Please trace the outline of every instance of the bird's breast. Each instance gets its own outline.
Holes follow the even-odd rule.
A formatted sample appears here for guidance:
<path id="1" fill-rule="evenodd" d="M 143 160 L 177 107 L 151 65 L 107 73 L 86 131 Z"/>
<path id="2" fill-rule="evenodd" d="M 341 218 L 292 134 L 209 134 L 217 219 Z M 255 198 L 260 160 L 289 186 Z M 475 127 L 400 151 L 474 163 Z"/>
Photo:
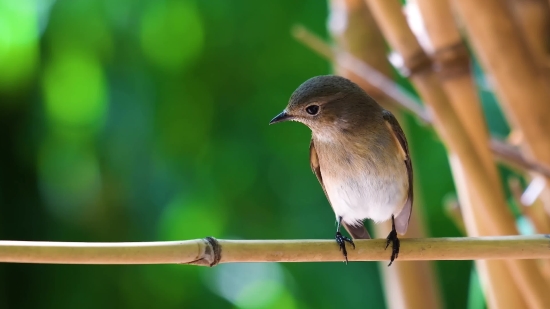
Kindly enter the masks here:
<path id="1" fill-rule="evenodd" d="M 364 151 L 355 152 L 351 149 L 340 146 L 331 150 L 331 145 L 322 146 L 318 150 L 319 162 L 324 185 L 329 199 L 336 216 L 341 216 L 346 223 L 355 224 L 367 218 L 379 222 L 387 220 L 401 211 L 407 198 L 408 186 L 408 177 L 406 167 L 402 157 L 396 148 L 392 148 L 392 144 L 376 144 L 372 145 L 362 145 L 369 148 Z"/>

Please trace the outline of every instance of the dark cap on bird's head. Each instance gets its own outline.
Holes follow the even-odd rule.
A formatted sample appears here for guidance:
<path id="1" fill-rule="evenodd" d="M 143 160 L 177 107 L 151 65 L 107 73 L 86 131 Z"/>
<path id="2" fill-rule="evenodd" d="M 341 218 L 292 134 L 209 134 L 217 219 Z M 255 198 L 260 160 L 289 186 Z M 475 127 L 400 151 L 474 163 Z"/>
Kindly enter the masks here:
<path id="1" fill-rule="evenodd" d="M 325 75 L 321 76 L 318 76 L 311 78 L 300 85 L 291 96 L 289 102 L 289 106 L 305 104 L 313 99 L 326 98 L 341 93 L 345 93 L 364 92 L 358 85 L 343 77 L 334 75 Z"/>
<path id="2" fill-rule="evenodd" d="M 284 111 L 271 120 L 270 124 L 291 120 L 301 122 L 311 127 L 317 122 L 321 121 L 325 121 L 333 122 L 336 116 L 345 120 L 353 116 L 348 111 L 358 109 L 354 106 L 358 106 L 360 111 L 363 107 L 377 110 L 382 108 L 356 84 L 349 80 L 343 77 L 332 75 L 323 75 L 314 77 L 306 81 L 297 88 L 291 96 L 288 104 Z"/>

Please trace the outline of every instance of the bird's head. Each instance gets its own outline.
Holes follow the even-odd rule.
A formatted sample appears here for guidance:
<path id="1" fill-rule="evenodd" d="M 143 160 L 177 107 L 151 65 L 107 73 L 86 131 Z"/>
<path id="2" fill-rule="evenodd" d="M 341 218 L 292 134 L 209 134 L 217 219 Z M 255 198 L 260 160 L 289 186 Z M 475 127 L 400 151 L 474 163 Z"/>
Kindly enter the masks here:
<path id="1" fill-rule="evenodd" d="M 308 126 L 317 135 L 334 131 L 348 130 L 348 128 L 353 128 L 355 123 L 368 121 L 368 111 L 376 112 L 381 111 L 381 107 L 357 85 L 349 80 L 340 76 L 328 75 L 311 78 L 299 86 L 291 96 L 287 107 L 279 114 L 270 121 L 270 124 L 286 121 L 295 121 L 300 122 Z"/>

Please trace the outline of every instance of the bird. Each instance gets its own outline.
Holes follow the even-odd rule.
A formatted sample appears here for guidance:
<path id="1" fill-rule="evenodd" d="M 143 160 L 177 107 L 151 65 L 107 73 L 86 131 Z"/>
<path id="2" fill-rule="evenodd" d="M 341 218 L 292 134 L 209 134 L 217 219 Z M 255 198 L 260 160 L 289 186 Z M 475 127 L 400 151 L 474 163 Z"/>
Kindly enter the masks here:
<path id="1" fill-rule="evenodd" d="M 371 239 L 370 235 L 364 224 L 364 220 L 370 219 L 377 223 L 392 219 L 392 229 L 386 239 L 385 250 L 392 243 L 392 251 L 388 267 L 398 258 L 400 247 L 398 233 L 403 236 L 407 230 L 413 206 L 413 169 L 406 137 L 399 123 L 392 113 L 382 107 L 359 86 L 346 78 L 335 75 L 323 75 L 308 79 L 293 92 L 285 109 L 271 120 L 270 124 L 288 121 L 295 121 L 307 125 L 312 130 L 312 138 L 310 144 L 310 164 L 335 214 L 337 224 L 335 240 L 343 254 L 346 265 L 348 261 L 346 242 L 355 248 L 354 239 Z M 341 225 L 347 230 L 352 239 L 341 234 Z"/>

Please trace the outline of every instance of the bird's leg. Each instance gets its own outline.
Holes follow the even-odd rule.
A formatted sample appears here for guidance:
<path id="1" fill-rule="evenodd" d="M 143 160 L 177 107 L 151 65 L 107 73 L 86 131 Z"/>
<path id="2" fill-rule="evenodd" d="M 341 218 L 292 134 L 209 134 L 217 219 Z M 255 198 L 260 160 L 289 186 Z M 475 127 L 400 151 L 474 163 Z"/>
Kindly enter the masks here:
<path id="1" fill-rule="evenodd" d="M 388 236 L 387 237 L 386 250 L 389 245 L 391 241 L 392 245 L 392 253 L 390 262 L 388 265 L 388 267 L 392 265 L 393 261 L 398 257 L 400 246 L 400 240 L 398 239 L 396 230 L 395 228 L 394 217 L 392 214 L 392 229 Z"/>
<path id="2" fill-rule="evenodd" d="M 345 242 L 349 242 L 353 247 L 355 250 L 355 246 L 352 240 L 352 239 L 342 235 L 340 231 L 340 229 L 342 218 L 340 215 L 338 218 L 337 229 L 335 239 L 339 246 L 341 251 L 342 251 L 345 259 L 345 263 L 347 264 L 348 263 L 347 252 L 345 244 Z"/>

